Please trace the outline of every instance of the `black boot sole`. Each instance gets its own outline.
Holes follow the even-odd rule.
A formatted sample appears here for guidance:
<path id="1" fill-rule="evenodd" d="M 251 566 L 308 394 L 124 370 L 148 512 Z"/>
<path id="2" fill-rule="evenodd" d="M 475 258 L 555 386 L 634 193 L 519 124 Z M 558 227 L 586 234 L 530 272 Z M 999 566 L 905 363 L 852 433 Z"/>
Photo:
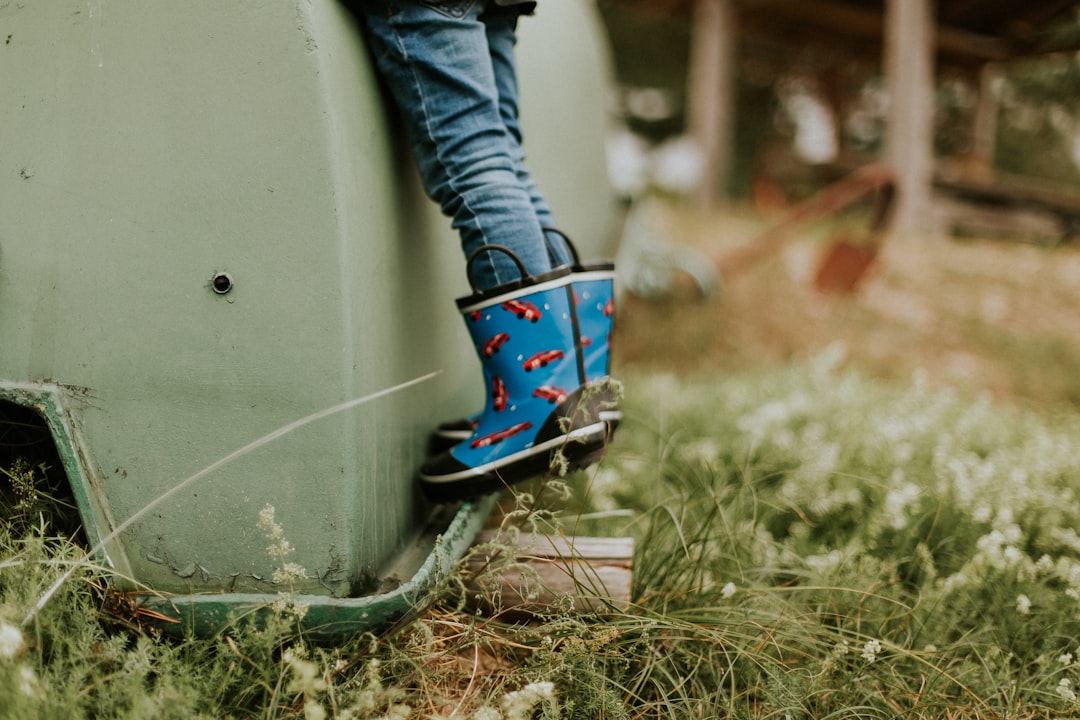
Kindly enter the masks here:
<path id="1" fill-rule="evenodd" d="M 498 461 L 482 469 L 468 467 L 460 463 L 447 452 L 426 464 L 420 475 L 420 488 L 426 499 L 434 503 L 444 503 L 464 500 L 491 493 L 516 484 L 552 473 L 560 454 L 567 464 L 567 472 L 586 468 L 602 458 L 607 443 L 608 429 L 605 423 L 600 422 L 574 431 L 567 435 L 547 441 L 539 446 Z"/>

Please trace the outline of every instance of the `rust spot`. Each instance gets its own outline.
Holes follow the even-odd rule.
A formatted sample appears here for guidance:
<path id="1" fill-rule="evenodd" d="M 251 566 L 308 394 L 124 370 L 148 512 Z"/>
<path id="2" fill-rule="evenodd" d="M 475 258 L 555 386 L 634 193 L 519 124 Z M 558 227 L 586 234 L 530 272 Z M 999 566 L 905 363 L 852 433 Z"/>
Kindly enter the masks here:
<path id="1" fill-rule="evenodd" d="M 138 601 L 141 592 L 121 592 L 110 586 L 97 581 L 87 579 L 86 581 L 100 594 L 101 600 L 99 615 L 102 620 L 124 628 L 131 632 L 148 633 L 158 631 L 161 623 L 180 624 L 178 620 L 141 606 Z"/>

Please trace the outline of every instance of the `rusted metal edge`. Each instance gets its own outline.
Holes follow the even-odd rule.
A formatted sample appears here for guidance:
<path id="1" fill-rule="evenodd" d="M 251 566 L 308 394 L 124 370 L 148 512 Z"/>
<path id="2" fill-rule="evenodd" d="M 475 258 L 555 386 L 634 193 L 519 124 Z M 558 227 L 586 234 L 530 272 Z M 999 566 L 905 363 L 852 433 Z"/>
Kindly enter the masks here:
<path id="1" fill-rule="evenodd" d="M 273 605 L 284 599 L 291 605 L 304 608 L 303 616 L 295 622 L 296 630 L 312 640 L 333 640 L 384 627 L 419 608 L 427 597 L 450 572 L 472 544 L 491 512 L 497 496 L 490 495 L 475 501 L 462 504 L 445 527 L 427 533 L 416 542 L 429 547 L 426 559 L 411 577 L 393 590 L 380 594 L 351 598 L 337 598 L 323 595 L 260 593 L 216 593 L 173 595 L 145 593 L 137 600 L 142 625 L 151 625 L 171 635 L 181 636 L 210 637 L 236 626 L 250 622 L 259 625 L 278 612 Z"/>
<path id="2" fill-rule="evenodd" d="M 130 575 L 130 570 L 124 553 L 117 541 L 103 543 L 102 539 L 108 536 L 116 524 L 106 503 L 102 501 L 103 494 L 92 472 L 75 422 L 68 409 L 69 401 L 79 402 L 87 393 L 86 389 L 69 387 L 56 383 L 24 383 L 4 381 L 0 383 L 0 400 L 31 409 L 38 413 L 46 423 L 69 482 L 86 538 L 91 548 L 100 548 L 93 558 L 96 562 L 116 573 Z"/>

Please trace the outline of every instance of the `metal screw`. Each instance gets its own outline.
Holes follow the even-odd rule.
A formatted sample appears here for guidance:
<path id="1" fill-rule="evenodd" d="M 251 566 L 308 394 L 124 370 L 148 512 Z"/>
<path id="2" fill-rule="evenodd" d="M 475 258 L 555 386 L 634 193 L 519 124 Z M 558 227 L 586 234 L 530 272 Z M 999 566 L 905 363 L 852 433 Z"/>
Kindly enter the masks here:
<path id="1" fill-rule="evenodd" d="M 234 285 L 232 278 L 227 272 L 218 272 L 213 277 L 211 281 L 211 289 L 217 294 L 224 295 L 231 291 Z"/>

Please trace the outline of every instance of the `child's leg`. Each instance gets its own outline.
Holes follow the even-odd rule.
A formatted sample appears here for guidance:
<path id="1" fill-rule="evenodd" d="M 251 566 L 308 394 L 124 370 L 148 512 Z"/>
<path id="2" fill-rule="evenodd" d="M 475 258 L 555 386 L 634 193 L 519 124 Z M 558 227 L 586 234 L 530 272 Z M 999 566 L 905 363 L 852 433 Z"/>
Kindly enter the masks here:
<path id="1" fill-rule="evenodd" d="M 363 4 L 376 61 L 406 120 L 418 166 L 426 191 L 452 220 L 453 227 L 459 231 L 466 256 L 485 243 L 503 245 L 514 251 L 534 275 L 551 269 L 543 233 L 533 205 L 530 189 L 522 186 L 515 157 L 519 146 L 500 116 L 499 97 L 485 26 L 479 19 L 487 3 L 480 1 L 413 2 L 397 0 L 365 0 Z M 518 278 L 518 269 L 500 253 L 491 253 L 473 268 L 477 288 L 492 287 Z"/>
<path id="2" fill-rule="evenodd" d="M 517 40 L 516 29 L 518 14 L 512 10 L 499 10 L 491 9 L 479 18 L 485 23 L 498 96 L 500 116 L 512 141 L 511 154 L 520 184 L 529 194 L 536 216 L 543 227 L 558 227 L 550 207 L 525 165 L 525 153 L 522 143 L 523 137 L 519 121 L 519 96 L 514 49 Z M 554 265 L 564 265 L 572 261 L 561 238 L 555 234 L 547 237 Z"/>

